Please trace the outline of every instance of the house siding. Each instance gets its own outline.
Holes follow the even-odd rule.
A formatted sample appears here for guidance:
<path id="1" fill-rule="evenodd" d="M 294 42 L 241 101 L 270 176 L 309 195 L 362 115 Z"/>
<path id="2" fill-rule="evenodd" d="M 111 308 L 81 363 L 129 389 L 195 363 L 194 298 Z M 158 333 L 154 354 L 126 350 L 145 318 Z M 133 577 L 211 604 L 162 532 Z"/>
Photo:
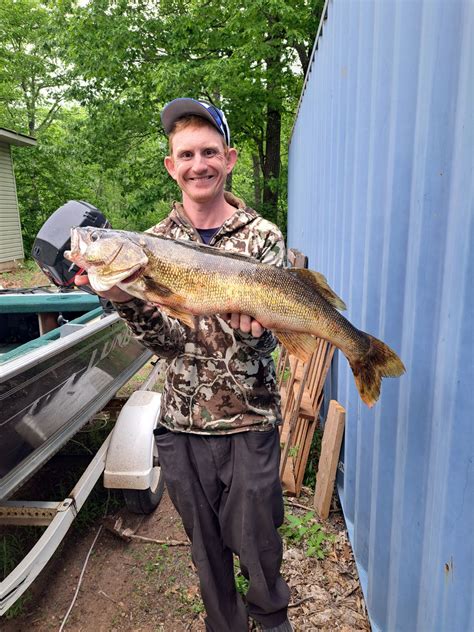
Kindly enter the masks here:
<path id="1" fill-rule="evenodd" d="M 10 145 L 0 141 L 0 266 L 4 267 L 7 263 L 24 258 L 24 253 L 22 240 L 20 219 L 18 205 L 15 180 L 11 155 Z"/>

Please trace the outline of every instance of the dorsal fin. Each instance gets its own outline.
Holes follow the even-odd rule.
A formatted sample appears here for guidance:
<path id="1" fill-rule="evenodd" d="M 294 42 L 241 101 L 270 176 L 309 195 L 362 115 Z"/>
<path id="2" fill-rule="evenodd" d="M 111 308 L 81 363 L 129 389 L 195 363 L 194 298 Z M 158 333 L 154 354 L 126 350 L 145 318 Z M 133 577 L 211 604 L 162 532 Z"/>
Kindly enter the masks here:
<path id="1" fill-rule="evenodd" d="M 324 275 L 318 272 L 302 268 L 288 268 L 287 270 L 306 284 L 313 288 L 326 300 L 334 307 L 339 310 L 345 310 L 346 306 L 344 302 L 332 289 L 329 285 Z"/>

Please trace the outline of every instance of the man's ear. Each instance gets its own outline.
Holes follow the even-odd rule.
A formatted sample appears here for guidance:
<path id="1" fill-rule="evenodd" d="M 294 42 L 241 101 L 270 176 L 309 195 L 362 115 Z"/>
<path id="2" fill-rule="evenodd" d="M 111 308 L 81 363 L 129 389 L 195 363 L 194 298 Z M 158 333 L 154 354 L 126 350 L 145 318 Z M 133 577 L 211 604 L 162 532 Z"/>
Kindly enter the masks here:
<path id="1" fill-rule="evenodd" d="M 236 163 L 238 157 L 238 153 L 236 149 L 234 148 L 229 148 L 227 154 L 227 174 L 229 174 L 233 169 Z"/>
<path id="2" fill-rule="evenodd" d="M 164 164 L 167 171 L 172 178 L 176 180 L 175 170 L 175 166 L 173 158 L 170 156 L 166 156 L 164 160 Z"/>

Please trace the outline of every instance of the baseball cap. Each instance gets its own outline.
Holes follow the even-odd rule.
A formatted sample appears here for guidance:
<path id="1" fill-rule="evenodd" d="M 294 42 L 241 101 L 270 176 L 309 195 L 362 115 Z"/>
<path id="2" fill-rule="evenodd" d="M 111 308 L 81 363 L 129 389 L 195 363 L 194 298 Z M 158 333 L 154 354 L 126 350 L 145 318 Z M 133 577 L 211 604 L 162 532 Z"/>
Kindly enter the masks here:
<path id="1" fill-rule="evenodd" d="M 230 131 L 224 112 L 211 104 L 203 101 L 199 101 L 192 98 L 177 98 L 166 104 L 161 113 L 161 120 L 166 134 L 170 133 L 176 121 L 180 118 L 187 115 L 197 115 L 207 120 L 223 135 L 227 145 L 230 145 Z"/>

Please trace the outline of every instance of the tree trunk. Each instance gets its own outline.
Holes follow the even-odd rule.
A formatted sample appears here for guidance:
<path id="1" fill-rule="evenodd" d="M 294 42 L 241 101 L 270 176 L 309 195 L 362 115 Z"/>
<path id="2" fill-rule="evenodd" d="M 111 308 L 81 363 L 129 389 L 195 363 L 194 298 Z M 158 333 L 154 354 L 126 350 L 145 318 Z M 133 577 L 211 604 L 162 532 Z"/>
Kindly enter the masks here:
<path id="1" fill-rule="evenodd" d="M 261 183 L 260 184 L 261 172 L 261 165 L 259 157 L 254 151 L 252 155 L 253 172 L 254 190 L 254 205 L 256 209 L 260 208 L 262 200 Z"/>
<path id="2" fill-rule="evenodd" d="M 267 17 L 270 37 L 268 41 L 269 51 L 265 58 L 267 82 L 267 97 L 265 147 L 265 153 L 263 167 L 263 213 L 265 217 L 276 223 L 278 214 L 279 182 L 280 173 L 282 90 L 281 82 L 282 72 L 281 52 L 283 48 L 284 31 L 277 15 L 272 14 Z"/>
<path id="3" fill-rule="evenodd" d="M 263 172 L 264 179 L 263 186 L 263 210 L 265 217 L 276 223 L 278 206 L 280 167 L 281 120 L 281 115 L 280 111 L 269 107 L 267 112 L 266 131 L 265 161 Z"/>

